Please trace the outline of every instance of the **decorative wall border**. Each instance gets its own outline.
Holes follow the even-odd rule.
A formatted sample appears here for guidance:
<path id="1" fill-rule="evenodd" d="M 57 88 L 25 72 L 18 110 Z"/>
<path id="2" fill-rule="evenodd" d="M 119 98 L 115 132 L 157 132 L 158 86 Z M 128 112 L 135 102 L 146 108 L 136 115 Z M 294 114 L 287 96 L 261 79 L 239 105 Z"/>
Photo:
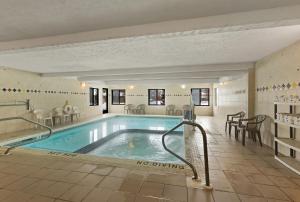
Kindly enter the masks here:
<path id="1" fill-rule="evenodd" d="M 244 89 L 242 90 L 234 91 L 234 94 L 245 94 L 246 92 L 246 90 Z"/>
<path id="2" fill-rule="evenodd" d="M 164 96 L 169 97 L 187 97 L 192 95 L 190 94 L 167 94 Z M 148 93 L 147 95 L 143 94 L 128 94 L 125 96 L 132 97 L 139 97 L 148 96 Z"/>
<path id="3" fill-rule="evenodd" d="M 256 92 L 264 92 L 271 91 L 288 90 L 293 89 L 300 88 L 300 82 L 289 82 L 287 83 L 277 84 L 273 84 L 273 85 L 257 87 L 256 90 Z"/>
<path id="4" fill-rule="evenodd" d="M 42 94 L 40 93 L 49 94 L 57 94 L 74 95 L 86 95 L 90 93 L 86 92 L 80 92 L 72 91 L 54 90 L 49 90 L 31 89 L 26 89 L 14 88 L 10 88 L 2 87 L 0 91 L 0 92 L 2 91 L 4 93 L 20 93 L 37 94 Z"/>
<path id="5" fill-rule="evenodd" d="M 224 89 L 223 93 L 221 90 L 218 94 L 224 96 L 238 95 L 241 94 L 244 94 L 248 91 L 245 89 L 242 89 L 238 90 L 233 90 L 235 91 L 231 90 L 229 91 L 227 90 L 225 91 Z M 212 96 L 211 94 L 210 96 Z"/>

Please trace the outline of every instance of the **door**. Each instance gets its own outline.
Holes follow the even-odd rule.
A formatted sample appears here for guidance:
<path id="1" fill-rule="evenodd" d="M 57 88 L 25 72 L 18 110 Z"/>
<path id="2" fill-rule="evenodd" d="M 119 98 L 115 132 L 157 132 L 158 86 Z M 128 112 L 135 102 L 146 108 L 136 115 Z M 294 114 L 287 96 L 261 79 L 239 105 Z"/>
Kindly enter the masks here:
<path id="1" fill-rule="evenodd" d="M 103 114 L 108 113 L 108 88 L 103 88 L 102 97 L 102 104 Z"/>

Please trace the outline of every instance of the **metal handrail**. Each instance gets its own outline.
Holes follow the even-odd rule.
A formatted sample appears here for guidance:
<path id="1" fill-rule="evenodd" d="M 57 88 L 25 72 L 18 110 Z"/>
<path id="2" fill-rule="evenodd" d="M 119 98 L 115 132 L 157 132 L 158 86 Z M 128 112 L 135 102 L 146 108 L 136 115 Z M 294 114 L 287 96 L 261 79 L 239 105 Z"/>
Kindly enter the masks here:
<path id="1" fill-rule="evenodd" d="M 28 99 L 25 101 L 17 101 L 17 100 L 13 103 L 0 103 L 0 107 L 17 106 L 23 106 L 25 105 L 27 110 L 31 109 L 30 108 L 30 100 Z"/>
<path id="2" fill-rule="evenodd" d="M 201 131 L 203 139 L 204 155 L 205 172 L 206 186 L 210 186 L 209 172 L 208 161 L 207 142 L 206 132 L 205 131 L 201 125 L 188 121 L 183 121 L 177 125 L 173 128 L 167 132 L 163 134 L 162 138 L 162 142 L 164 149 L 182 161 L 186 164 L 192 169 L 193 173 L 194 174 L 193 179 L 197 180 L 198 179 L 198 175 L 196 170 L 193 164 L 192 164 L 166 147 L 165 141 L 165 137 L 172 132 L 181 126 L 187 124 L 185 125 L 190 125 L 196 127 Z"/>
<path id="3" fill-rule="evenodd" d="M 34 124 L 38 125 L 45 128 L 49 130 L 49 133 L 46 138 L 48 138 L 53 133 L 52 128 L 51 128 L 47 126 L 31 120 L 27 119 L 23 117 L 8 117 L 6 118 L 2 118 L 1 117 L 0 122 L 3 121 L 15 120 L 18 119 L 26 121 L 31 123 Z M 21 145 L 15 145 L 17 146 L 12 146 L 7 148 L 7 149 L 4 153 L 4 155 L 7 155 L 11 149 L 15 148 Z"/>

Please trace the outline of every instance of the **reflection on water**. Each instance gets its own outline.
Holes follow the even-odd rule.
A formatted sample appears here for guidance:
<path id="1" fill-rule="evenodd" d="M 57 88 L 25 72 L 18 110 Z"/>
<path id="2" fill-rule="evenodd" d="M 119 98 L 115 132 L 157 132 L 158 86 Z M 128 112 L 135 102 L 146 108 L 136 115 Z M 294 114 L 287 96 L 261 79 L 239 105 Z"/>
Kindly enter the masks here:
<path id="1" fill-rule="evenodd" d="M 50 137 L 46 139 L 30 144 L 23 146 L 27 147 L 39 149 L 43 149 L 55 151 L 72 152 L 76 151 L 100 139 L 120 130 L 129 129 L 140 129 L 163 130 L 168 130 L 172 128 L 182 120 L 179 118 L 143 117 L 131 116 L 118 116 L 116 117 L 110 118 L 77 127 L 55 133 Z M 182 127 L 176 130 L 178 131 L 182 131 Z M 131 148 L 132 146 L 135 144 L 131 144 Z"/>
<path id="2" fill-rule="evenodd" d="M 162 134 L 128 133 L 124 133 L 112 139 L 104 143 L 104 144 L 88 153 L 90 154 L 99 156 L 110 157 L 125 159 L 145 160 L 150 161 L 160 162 L 177 163 L 182 163 L 177 158 L 170 154 L 163 148 L 162 143 Z M 184 140 L 183 135 L 178 135 L 172 134 L 172 136 L 166 136 L 166 145 L 176 153 L 185 158 L 184 145 Z"/>
<path id="3" fill-rule="evenodd" d="M 92 143 L 98 140 L 99 139 L 98 134 L 98 129 L 93 129 L 95 130 L 91 130 L 90 133 L 90 143 Z"/>
<path id="4" fill-rule="evenodd" d="M 165 128 L 163 127 L 158 126 L 154 127 L 153 126 L 149 126 L 149 130 L 165 130 Z"/>

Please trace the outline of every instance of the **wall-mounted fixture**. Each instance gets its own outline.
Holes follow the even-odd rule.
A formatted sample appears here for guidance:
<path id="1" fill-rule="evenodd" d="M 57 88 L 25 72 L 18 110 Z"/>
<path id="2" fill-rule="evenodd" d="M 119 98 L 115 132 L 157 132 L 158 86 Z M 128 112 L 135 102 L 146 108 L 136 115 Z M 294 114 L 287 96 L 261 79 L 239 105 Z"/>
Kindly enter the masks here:
<path id="1" fill-rule="evenodd" d="M 185 83 L 184 85 L 183 83 L 181 86 L 182 89 L 185 89 L 186 87 Z"/>
<path id="2" fill-rule="evenodd" d="M 86 86 L 86 83 L 85 82 L 81 82 L 80 85 L 83 90 Z"/>
<path id="3" fill-rule="evenodd" d="M 134 89 L 134 87 L 135 86 L 131 85 L 130 84 L 129 89 L 133 90 L 131 89 Z"/>
<path id="4" fill-rule="evenodd" d="M 30 100 L 28 99 L 25 101 L 16 101 L 8 103 L 0 103 L 0 107 L 4 107 L 15 106 L 26 106 L 26 109 L 29 110 L 30 110 Z"/>

